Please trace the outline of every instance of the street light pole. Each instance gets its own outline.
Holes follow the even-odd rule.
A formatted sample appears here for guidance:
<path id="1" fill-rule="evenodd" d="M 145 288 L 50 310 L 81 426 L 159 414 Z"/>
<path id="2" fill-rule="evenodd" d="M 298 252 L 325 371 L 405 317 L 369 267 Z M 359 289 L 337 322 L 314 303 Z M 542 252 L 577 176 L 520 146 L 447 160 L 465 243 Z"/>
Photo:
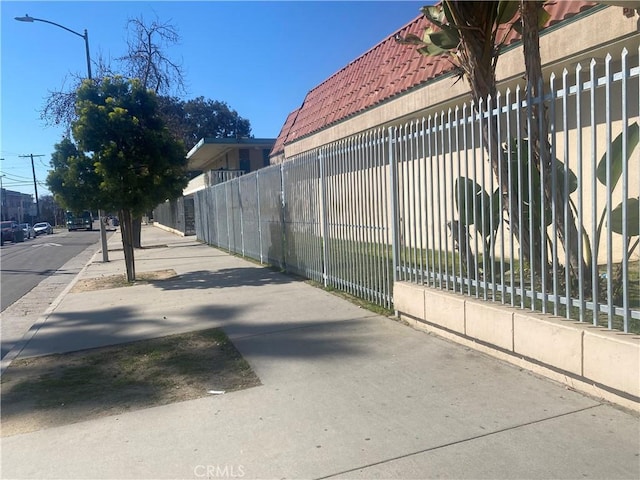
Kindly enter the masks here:
<path id="1" fill-rule="evenodd" d="M 14 17 L 18 21 L 31 23 L 36 21 L 50 24 L 63 29 L 84 39 L 86 56 L 88 79 L 92 80 L 91 64 L 88 34 L 87 29 L 84 29 L 84 33 L 82 34 L 57 23 L 48 20 L 31 17 L 28 14 L 23 17 Z M 106 236 L 106 229 L 103 221 L 104 215 L 103 211 L 99 208 L 98 212 L 100 229 L 103 262 L 109 262 L 108 254 L 108 250 Z"/>

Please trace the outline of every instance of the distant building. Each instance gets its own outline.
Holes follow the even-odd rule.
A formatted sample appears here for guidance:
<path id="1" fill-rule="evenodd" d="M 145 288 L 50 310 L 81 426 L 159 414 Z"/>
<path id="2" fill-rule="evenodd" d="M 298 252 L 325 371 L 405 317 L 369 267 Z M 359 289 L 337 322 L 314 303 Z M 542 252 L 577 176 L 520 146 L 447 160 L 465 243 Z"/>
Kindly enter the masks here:
<path id="1" fill-rule="evenodd" d="M 189 172 L 203 172 L 191 181 L 184 192 L 185 196 L 212 185 L 259 169 L 269 165 L 269 155 L 275 144 L 275 138 L 203 138 L 195 145 L 187 155 Z"/>
<path id="2" fill-rule="evenodd" d="M 193 194 L 208 187 L 260 169 L 270 164 L 269 155 L 275 144 L 275 138 L 203 138 L 187 153 L 188 169 L 192 178 L 188 185 L 183 192 L 183 196 L 175 200 L 166 202 L 157 206 L 153 212 L 153 219 L 156 224 L 176 233 L 184 235 L 195 235 L 194 205 Z"/>
<path id="3" fill-rule="evenodd" d="M 32 224 L 36 214 L 36 207 L 32 195 L 9 190 L 2 188 L 0 197 L 1 201 L 0 215 L 2 220 L 13 220 L 19 223 L 28 222 Z"/>

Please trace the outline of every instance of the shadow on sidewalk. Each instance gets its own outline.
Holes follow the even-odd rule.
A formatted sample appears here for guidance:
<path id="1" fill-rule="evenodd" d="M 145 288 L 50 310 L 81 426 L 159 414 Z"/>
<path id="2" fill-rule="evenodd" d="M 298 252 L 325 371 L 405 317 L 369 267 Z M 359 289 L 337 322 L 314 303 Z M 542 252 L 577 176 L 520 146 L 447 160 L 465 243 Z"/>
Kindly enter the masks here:
<path id="1" fill-rule="evenodd" d="M 81 312 L 53 313 L 23 348 L 19 358 L 69 352 L 126 343 L 143 339 L 160 337 L 177 333 L 221 327 L 234 343 L 239 340 L 264 345 L 258 349 L 264 354 L 277 357 L 334 357 L 358 355 L 360 350 L 352 335 L 366 319 L 351 319 L 347 321 L 324 318 L 322 312 L 306 312 L 305 317 L 297 319 L 283 311 L 270 309 L 263 314 L 256 315 L 255 307 L 239 305 L 227 306 L 210 304 L 205 306 L 197 305 L 184 309 L 162 313 L 155 311 L 150 312 L 129 307 L 117 307 Z"/>
<path id="2" fill-rule="evenodd" d="M 279 273 L 275 272 L 263 267 L 249 267 L 245 268 L 233 268 L 221 269 L 216 271 L 202 270 L 186 273 L 170 279 L 148 282 L 153 285 L 164 290 L 216 289 L 220 288 L 243 287 L 257 287 L 267 285 L 273 285 L 288 284 L 296 281 L 295 279 Z"/>

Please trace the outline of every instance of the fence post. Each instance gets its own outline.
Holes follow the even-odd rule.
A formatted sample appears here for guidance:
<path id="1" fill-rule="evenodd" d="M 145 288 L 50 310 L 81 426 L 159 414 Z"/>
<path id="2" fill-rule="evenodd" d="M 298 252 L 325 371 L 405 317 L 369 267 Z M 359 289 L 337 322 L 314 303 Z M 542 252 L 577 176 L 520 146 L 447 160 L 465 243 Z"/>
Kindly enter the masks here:
<path id="1" fill-rule="evenodd" d="M 227 250 L 232 253 L 231 246 L 231 231 L 230 224 L 232 216 L 232 207 L 231 202 L 229 196 L 229 185 L 225 183 L 223 187 L 225 192 L 226 221 L 227 235 Z"/>
<path id="2" fill-rule="evenodd" d="M 245 257 L 245 249 L 244 226 L 244 217 L 242 197 L 242 184 L 238 177 L 236 180 L 238 184 L 238 189 L 239 211 L 240 230 L 241 244 L 241 251 L 242 257 Z"/>
<path id="3" fill-rule="evenodd" d="M 260 175 L 260 171 L 258 170 L 255 175 L 256 187 L 256 203 L 257 213 L 259 244 L 259 252 L 260 260 L 261 264 L 264 263 L 263 242 L 262 227 L 261 213 L 260 192 L 260 184 L 259 179 Z"/>
<path id="4" fill-rule="evenodd" d="M 319 149 L 317 158 L 319 166 L 320 194 L 321 222 L 322 233 L 321 238 L 322 242 L 323 268 L 322 274 L 323 280 L 323 284 L 325 288 L 328 286 L 328 236 L 328 219 L 326 197 L 326 175 L 324 163 L 324 156 L 321 149 Z"/>
<path id="5" fill-rule="evenodd" d="M 212 204 L 211 212 L 213 212 L 215 224 L 215 234 L 211 237 L 216 239 L 214 244 L 213 240 L 212 244 L 219 247 L 220 245 L 220 215 L 218 211 L 218 207 L 217 194 L 215 187 L 210 187 L 211 196 Z"/>
<path id="6" fill-rule="evenodd" d="M 397 281 L 398 277 L 399 253 L 398 237 L 399 233 L 398 224 L 398 191 L 397 168 L 397 161 L 395 153 L 396 133 L 397 127 L 389 127 L 388 131 L 389 149 L 389 167 L 390 189 L 391 211 L 392 248 L 393 282 Z"/>
<path id="7" fill-rule="evenodd" d="M 287 271 L 287 254 L 286 231 L 286 217 L 285 212 L 286 208 L 285 189 L 284 166 L 284 162 L 280 164 L 280 190 L 281 208 L 280 212 L 281 230 L 281 236 L 282 256 L 281 261 L 282 263 L 281 268 L 285 271 Z"/>
<path id="8" fill-rule="evenodd" d="M 627 201 L 629 197 L 629 189 L 628 182 L 629 178 L 628 165 L 628 161 L 623 161 L 621 174 L 622 176 L 622 223 L 623 253 L 622 262 L 623 308 L 623 330 L 625 333 L 629 332 L 629 299 L 630 295 L 629 288 L 629 255 L 627 254 L 629 246 Z M 622 158 L 628 158 L 628 136 L 626 130 L 628 125 L 627 96 L 627 77 L 628 79 L 627 58 L 628 52 L 625 47 L 621 53 L 622 91 L 622 124 L 623 128 L 622 147 Z"/>

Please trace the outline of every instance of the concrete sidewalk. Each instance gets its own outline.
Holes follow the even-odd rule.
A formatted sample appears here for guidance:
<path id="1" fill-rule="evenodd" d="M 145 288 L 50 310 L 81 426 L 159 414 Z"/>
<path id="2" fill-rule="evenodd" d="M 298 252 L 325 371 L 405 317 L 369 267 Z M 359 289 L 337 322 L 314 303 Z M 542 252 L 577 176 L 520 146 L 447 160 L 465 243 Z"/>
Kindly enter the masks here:
<path id="1" fill-rule="evenodd" d="M 82 349 L 212 327 L 222 327 L 263 382 L 261 386 L 237 392 L 157 407 L 2 439 L 2 478 L 107 478 L 111 479 L 218 478 L 537 478 L 640 478 L 640 422 L 638 416 L 582 395 L 510 365 L 372 313 L 324 291 L 196 242 L 193 237 L 183 238 L 150 226 L 142 227 L 145 249 L 136 251 L 136 272 L 175 269 L 178 279 L 98 292 L 66 293 L 46 318 L 40 318 L 30 341 L 22 346 L 20 357 Z M 109 241 L 110 263 L 102 263 L 98 251 L 78 278 L 95 277 L 125 272 L 118 234 Z"/>

